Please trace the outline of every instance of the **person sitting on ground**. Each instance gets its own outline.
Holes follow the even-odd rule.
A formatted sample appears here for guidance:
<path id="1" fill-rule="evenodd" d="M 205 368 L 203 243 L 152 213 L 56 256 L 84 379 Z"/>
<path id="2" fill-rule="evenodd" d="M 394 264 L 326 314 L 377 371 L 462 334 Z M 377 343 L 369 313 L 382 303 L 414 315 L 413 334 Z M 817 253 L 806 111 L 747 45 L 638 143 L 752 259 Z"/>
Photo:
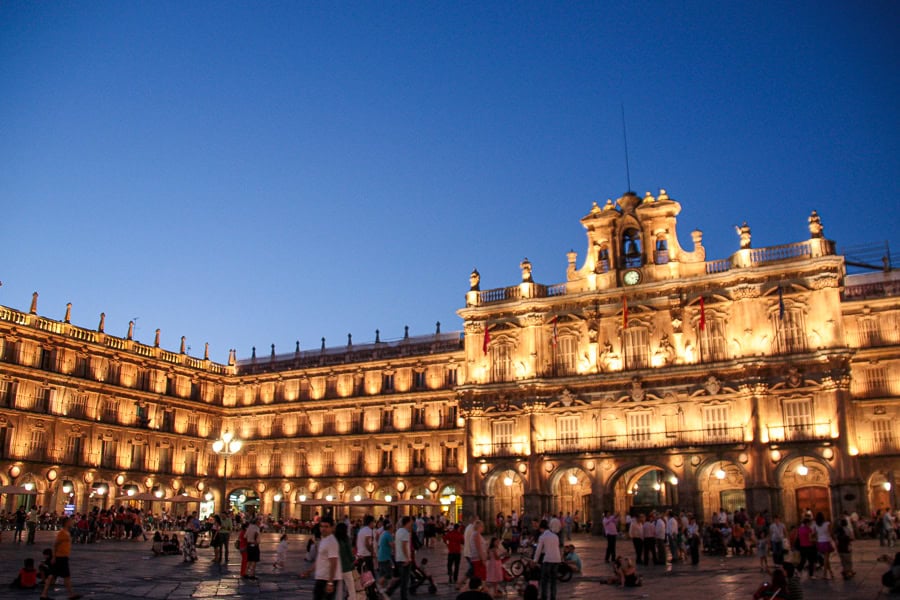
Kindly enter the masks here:
<path id="1" fill-rule="evenodd" d="M 162 535 L 158 529 L 154 534 L 153 539 L 151 550 L 154 556 L 158 556 L 164 553 L 163 544 L 163 539 Z"/>
<path id="2" fill-rule="evenodd" d="M 17 589 L 34 589 L 37 585 L 38 572 L 35 568 L 34 563 L 34 559 L 30 558 L 26 558 L 24 561 L 24 565 L 20 570 L 16 577 L 10 584 L 10 588 Z"/>
<path id="3" fill-rule="evenodd" d="M 480 578 L 474 576 L 469 579 L 468 586 L 469 588 L 457 595 L 456 600 L 493 600 L 492 596 L 483 590 L 482 581 Z"/>
<path id="4" fill-rule="evenodd" d="M 627 557 L 622 557 L 618 562 L 619 583 L 620 587 L 636 587 L 642 585 L 642 578 L 637 574 L 635 564 Z"/>
<path id="5" fill-rule="evenodd" d="M 53 553 L 51 548 L 45 548 L 42 552 L 43 560 L 38 566 L 38 579 L 42 585 L 51 572 L 51 566 Z"/>
<path id="6" fill-rule="evenodd" d="M 779 568 L 775 568 L 772 574 L 771 582 L 764 582 L 753 595 L 753 600 L 767 600 L 771 599 L 778 600 L 788 600 L 788 583 L 783 570 Z"/>
<path id="7" fill-rule="evenodd" d="M 571 570 L 575 574 L 580 574 L 582 570 L 582 563 L 581 559 L 575 550 L 575 545 L 569 544 L 564 547 L 564 555 L 563 559 L 565 563 Z"/>

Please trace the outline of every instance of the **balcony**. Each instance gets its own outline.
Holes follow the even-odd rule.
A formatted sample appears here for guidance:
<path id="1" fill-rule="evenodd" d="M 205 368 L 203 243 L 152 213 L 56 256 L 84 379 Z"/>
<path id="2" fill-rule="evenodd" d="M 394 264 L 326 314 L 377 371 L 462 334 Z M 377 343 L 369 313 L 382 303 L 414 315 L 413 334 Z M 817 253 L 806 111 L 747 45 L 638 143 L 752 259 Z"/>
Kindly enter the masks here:
<path id="1" fill-rule="evenodd" d="M 832 421 L 827 422 L 786 425 L 777 426 L 767 425 L 768 436 L 770 444 L 771 443 L 813 441 L 829 440 L 836 436 L 832 435 Z"/>
<path id="2" fill-rule="evenodd" d="M 524 456 L 527 445 L 519 442 L 515 443 L 510 442 L 508 443 L 492 443 L 474 444 L 473 456 L 478 457 L 513 457 Z"/>
<path id="3" fill-rule="evenodd" d="M 602 451 L 612 452 L 648 449 L 675 448 L 741 444 L 745 442 L 743 426 L 723 428 L 661 432 L 639 432 L 616 435 L 538 440 L 535 444 L 535 454 L 572 454 Z"/>
<path id="4" fill-rule="evenodd" d="M 900 454 L 900 438 L 858 438 L 858 450 L 861 455 L 883 455 Z"/>

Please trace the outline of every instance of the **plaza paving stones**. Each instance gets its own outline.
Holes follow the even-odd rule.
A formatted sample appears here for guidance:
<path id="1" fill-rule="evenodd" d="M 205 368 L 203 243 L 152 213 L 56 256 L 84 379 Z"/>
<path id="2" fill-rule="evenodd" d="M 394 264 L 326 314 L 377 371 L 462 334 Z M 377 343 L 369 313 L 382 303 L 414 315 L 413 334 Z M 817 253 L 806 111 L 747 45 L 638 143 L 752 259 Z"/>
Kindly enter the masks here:
<path id="1" fill-rule="evenodd" d="M 151 557 L 149 541 L 104 541 L 98 544 L 74 545 L 71 561 L 75 591 L 92 600 L 146 599 L 175 600 L 194 598 L 312 598 L 312 581 L 298 577 L 306 540 L 304 535 L 290 535 L 289 562 L 286 572 L 273 573 L 272 567 L 278 535 L 264 534 L 258 582 L 239 579 L 239 554 L 232 548 L 230 564 L 222 568 L 211 562 L 212 549 L 201 547 L 197 563 L 183 563 L 180 556 Z M 606 545 L 605 538 L 577 534 L 573 540 L 585 564 L 585 574 L 559 586 L 558 600 L 641 599 L 684 600 L 748 600 L 764 578 L 755 557 L 702 557 L 699 567 L 684 565 L 642 568 L 644 586 L 637 588 L 624 589 L 600 583 L 611 572 L 603 560 Z M 880 584 L 880 578 L 887 566 L 876 561 L 876 556 L 900 549 L 880 548 L 877 541 L 865 540 L 855 542 L 854 561 L 858 576 L 853 580 L 803 580 L 805 599 L 870 600 L 900 596 L 887 596 Z M 38 531 L 36 545 L 12 544 L 12 532 L 4 531 L 0 544 L 0 598 L 37 599 L 37 591 L 12 591 L 5 585 L 13 579 L 25 557 L 33 557 L 39 563 L 41 549 L 52 546 L 54 532 Z M 446 551 L 441 547 L 419 551 L 429 558 L 429 570 L 438 584 L 438 594 L 431 595 L 421 588 L 416 597 L 437 600 L 453 600 L 457 592 L 447 583 L 444 571 Z M 622 540 L 619 554 L 630 555 L 631 543 Z M 59 584 L 50 596 L 65 599 L 66 592 Z M 506 594 L 507 599 L 519 597 L 511 587 Z M 837 557 L 833 557 L 833 568 L 839 570 Z"/>

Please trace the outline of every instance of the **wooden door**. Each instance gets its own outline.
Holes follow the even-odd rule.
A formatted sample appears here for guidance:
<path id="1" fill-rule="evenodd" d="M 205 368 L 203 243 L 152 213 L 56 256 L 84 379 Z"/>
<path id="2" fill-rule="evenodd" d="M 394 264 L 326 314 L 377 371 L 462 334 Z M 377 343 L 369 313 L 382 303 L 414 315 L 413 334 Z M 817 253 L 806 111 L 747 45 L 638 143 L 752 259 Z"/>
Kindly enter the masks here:
<path id="1" fill-rule="evenodd" d="M 809 486 L 796 489 L 796 502 L 798 518 L 802 518 L 808 508 L 814 517 L 819 511 L 824 514 L 826 520 L 831 521 L 831 515 L 830 496 L 828 488 L 821 486 Z"/>

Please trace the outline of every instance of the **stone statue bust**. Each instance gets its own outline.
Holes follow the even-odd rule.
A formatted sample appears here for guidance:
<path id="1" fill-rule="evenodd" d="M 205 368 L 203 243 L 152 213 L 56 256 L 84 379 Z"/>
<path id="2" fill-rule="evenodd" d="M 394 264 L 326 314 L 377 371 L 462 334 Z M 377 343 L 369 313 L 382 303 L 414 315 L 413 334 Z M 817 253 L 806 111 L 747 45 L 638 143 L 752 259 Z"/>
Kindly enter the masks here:
<path id="1" fill-rule="evenodd" d="M 476 268 L 471 273 L 469 278 L 470 284 L 470 291 L 478 291 L 480 288 L 480 275 Z"/>

